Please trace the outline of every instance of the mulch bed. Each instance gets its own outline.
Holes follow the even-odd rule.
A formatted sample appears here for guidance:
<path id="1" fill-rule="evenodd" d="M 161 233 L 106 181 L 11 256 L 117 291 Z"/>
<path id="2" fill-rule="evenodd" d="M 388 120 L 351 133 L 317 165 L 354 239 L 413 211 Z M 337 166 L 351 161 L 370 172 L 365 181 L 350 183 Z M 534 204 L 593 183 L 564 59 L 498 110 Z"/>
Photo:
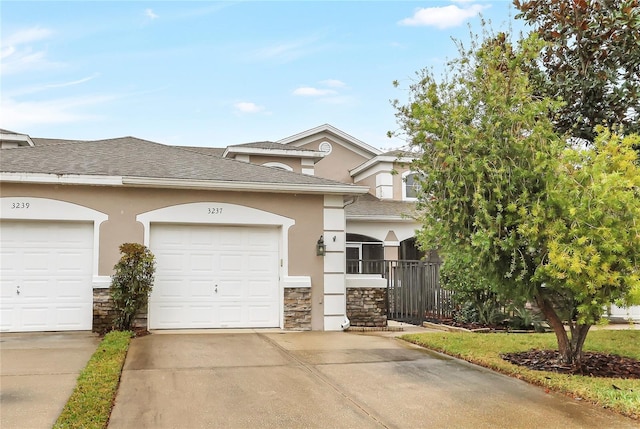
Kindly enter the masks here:
<path id="1" fill-rule="evenodd" d="M 502 358 L 514 364 L 526 367 L 533 370 L 547 371 L 570 374 L 609 378 L 640 379 L 640 361 L 636 359 L 609 354 L 592 352 L 583 352 L 583 364 L 581 368 L 575 368 L 561 363 L 559 359 L 559 353 L 554 350 L 531 350 L 523 352 L 501 354 Z"/>

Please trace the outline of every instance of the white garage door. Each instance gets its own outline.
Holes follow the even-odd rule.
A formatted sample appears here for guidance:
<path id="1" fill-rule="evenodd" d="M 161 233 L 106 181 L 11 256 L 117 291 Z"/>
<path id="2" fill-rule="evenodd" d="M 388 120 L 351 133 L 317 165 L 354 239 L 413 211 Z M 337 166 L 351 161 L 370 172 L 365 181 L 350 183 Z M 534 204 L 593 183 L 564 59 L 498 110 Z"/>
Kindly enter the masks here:
<path id="1" fill-rule="evenodd" d="M 149 303 L 149 328 L 154 329 L 255 327 L 279 327 L 278 248 L 279 236 L 277 228 L 151 224 L 150 248 L 157 258 L 156 277 Z"/>
<path id="2" fill-rule="evenodd" d="M 0 225 L 0 275 L 1 283 L 0 326 L 2 330 L 15 332 L 36 331 L 90 330 L 92 326 L 92 280 L 93 224 L 72 222 L 2 221 Z"/>

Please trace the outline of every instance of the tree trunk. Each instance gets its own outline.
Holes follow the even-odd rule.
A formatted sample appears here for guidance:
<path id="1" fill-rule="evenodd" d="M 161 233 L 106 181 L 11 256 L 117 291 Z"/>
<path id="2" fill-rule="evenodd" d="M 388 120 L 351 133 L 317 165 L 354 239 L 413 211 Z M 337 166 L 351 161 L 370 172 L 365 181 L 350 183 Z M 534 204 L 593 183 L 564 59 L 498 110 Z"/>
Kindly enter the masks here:
<path id="1" fill-rule="evenodd" d="M 578 368 L 582 367 L 583 348 L 586 337 L 591 325 L 584 325 L 570 322 L 571 339 L 562 321 L 558 315 L 552 303 L 538 292 L 536 295 L 536 303 L 542 312 L 552 328 L 556 336 L 560 357 L 560 361 L 565 364 Z"/>
<path id="2" fill-rule="evenodd" d="M 536 302 L 546 319 L 555 333 L 558 345 L 558 350 L 563 363 L 572 364 L 572 360 L 571 345 L 569 341 L 568 335 L 562 322 L 550 301 L 546 300 L 540 293 L 536 293 Z"/>

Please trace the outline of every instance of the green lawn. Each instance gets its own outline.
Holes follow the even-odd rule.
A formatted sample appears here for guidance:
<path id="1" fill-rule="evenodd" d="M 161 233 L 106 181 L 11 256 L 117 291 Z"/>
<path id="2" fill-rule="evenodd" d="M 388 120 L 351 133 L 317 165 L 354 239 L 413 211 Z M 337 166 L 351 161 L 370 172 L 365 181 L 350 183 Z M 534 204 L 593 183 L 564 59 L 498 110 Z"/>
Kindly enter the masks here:
<path id="1" fill-rule="evenodd" d="M 439 332 L 404 335 L 401 339 L 486 367 L 552 390 L 587 400 L 636 419 L 640 419 L 640 379 L 630 380 L 559 374 L 551 372 L 535 371 L 509 363 L 500 357 L 501 353 L 524 351 L 532 349 L 557 349 L 555 337 L 553 333 L 535 334 L 492 333 L 487 334 Z M 601 352 L 640 359 L 640 330 L 598 330 L 589 333 L 583 350 Z"/>
<path id="2" fill-rule="evenodd" d="M 106 335 L 84 369 L 79 375 L 76 386 L 63 411 L 53 429 L 72 428 L 106 428 L 119 383 L 121 371 L 132 336 L 132 332 L 121 332 L 113 331 Z"/>

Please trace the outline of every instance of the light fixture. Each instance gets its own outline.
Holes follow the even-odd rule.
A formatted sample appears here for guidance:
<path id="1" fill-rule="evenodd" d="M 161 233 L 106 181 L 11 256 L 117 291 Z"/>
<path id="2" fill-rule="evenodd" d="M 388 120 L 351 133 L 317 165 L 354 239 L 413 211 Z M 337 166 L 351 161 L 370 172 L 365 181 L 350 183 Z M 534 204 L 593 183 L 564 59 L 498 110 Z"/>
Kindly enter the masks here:
<path id="1" fill-rule="evenodd" d="M 325 256 L 326 252 L 326 246 L 324 242 L 323 236 L 320 236 L 320 237 L 317 242 L 316 247 L 316 252 L 317 256 Z"/>

